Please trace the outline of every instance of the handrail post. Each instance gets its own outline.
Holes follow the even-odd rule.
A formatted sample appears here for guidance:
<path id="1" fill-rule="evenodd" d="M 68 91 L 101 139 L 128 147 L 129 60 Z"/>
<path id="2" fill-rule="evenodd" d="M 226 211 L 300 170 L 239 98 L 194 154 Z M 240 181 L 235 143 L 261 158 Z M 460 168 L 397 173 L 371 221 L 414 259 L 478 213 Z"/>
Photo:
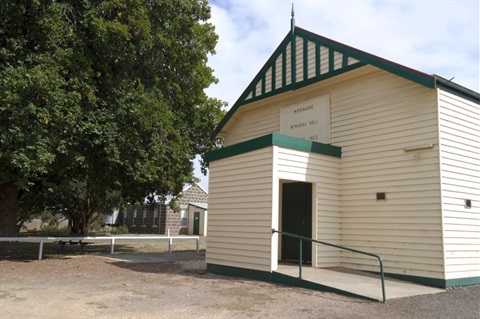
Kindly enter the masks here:
<path id="1" fill-rule="evenodd" d="M 303 258 L 302 253 L 303 249 L 302 240 L 303 239 L 299 238 L 299 249 L 300 247 L 299 254 L 299 278 L 302 279 L 302 262 Z"/>
<path id="2" fill-rule="evenodd" d="M 382 293 L 383 303 L 386 303 L 386 295 L 384 279 L 384 275 L 383 262 L 379 256 L 378 258 L 380 263 L 381 275 Z"/>

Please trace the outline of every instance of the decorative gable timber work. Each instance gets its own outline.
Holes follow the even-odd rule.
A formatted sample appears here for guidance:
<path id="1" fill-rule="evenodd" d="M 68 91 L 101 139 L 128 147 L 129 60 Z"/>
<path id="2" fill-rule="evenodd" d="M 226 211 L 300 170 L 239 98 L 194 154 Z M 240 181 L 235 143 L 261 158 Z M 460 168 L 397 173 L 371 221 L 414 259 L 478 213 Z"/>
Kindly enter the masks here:
<path id="1" fill-rule="evenodd" d="M 288 34 L 236 103 L 242 105 L 280 93 L 290 90 L 294 90 L 335 76 L 368 64 L 405 78 L 429 88 L 435 88 L 435 77 L 406 67 L 373 55 L 299 28 L 295 27 L 294 32 Z"/>
<path id="2" fill-rule="evenodd" d="M 238 108 L 244 105 L 288 91 L 298 89 L 339 75 L 366 65 L 371 65 L 407 79 L 423 86 L 430 88 L 436 88 L 436 76 L 429 75 L 340 43 L 295 26 L 287 35 L 263 67 L 236 102 L 214 131 L 211 137 L 216 137 Z"/>
<path id="3" fill-rule="evenodd" d="M 318 41 L 323 39 L 315 39 L 302 34 L 302 32 L 298 32 L 293 38 L 288 35 L 246 90 L 242 95 L 237 103 L 244 104 L 268 97 L 282 92 L 299 88 L 314 82 L 320 81 L 365 65 L 364 63 L 333 46 L 327 41 Z"/>

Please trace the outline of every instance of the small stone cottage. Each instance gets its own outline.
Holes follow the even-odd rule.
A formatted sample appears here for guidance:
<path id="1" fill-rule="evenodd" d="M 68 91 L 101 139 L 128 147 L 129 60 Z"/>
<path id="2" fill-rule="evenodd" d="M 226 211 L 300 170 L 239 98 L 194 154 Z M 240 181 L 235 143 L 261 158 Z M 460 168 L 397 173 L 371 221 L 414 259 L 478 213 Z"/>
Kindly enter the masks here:
<path id="1" fill-rule="evenodd" d="M 141 206 L 136 206 L 132 205 L 119 212 L 116 220 L 116 224 L 128 226 L 129 232 L 134 233 L 165 234 L 176 235 L 192 233 L 192 229 L 189 233 L 189 208 L 193 203 L 195 206 L 206 207 L 208 200 L 208 194 L 203 188 L 196 184 L 187 186 L 184 190 L 176 199 L 180 211 L 176 212 L 169 207 L 170 201 L 162 202 L 157 202 L 153 204 L 145 204 Z M 194 223 L 191 223 L 193 228 Z"/>

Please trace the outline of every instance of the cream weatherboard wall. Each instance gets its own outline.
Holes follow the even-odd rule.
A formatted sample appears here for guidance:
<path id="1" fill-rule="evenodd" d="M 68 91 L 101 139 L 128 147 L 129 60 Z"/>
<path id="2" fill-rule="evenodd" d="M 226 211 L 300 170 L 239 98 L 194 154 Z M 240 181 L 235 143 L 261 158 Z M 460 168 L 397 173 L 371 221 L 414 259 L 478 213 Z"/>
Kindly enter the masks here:
<path id="1" fill-rule="evenodd" d="M 280 132 L 280 112 L 277 104 L 261 105 L 264 103 L 255 103 L 263 106 L 264 107 L 248 108 L 248 111 L 243 112 L 235 117 L 234 123 L 231 130 L 224 140 L 225 146 L 229 146 L 274 132 Z"/>
<path id="2" fill-rule="evenodd" d="M 272 180 L 273 176 L 272 168 L 273 162 L 273 146 L 223 159 L 210 162 L 209 187 L 209 211 L 207 248 L 207 264 L 237 267 L 271 272 L 272 238 L 272 206 L 277 207 L 273 200 Z"/>
<path id="3" fill-rule="evenodd" d="M 364 76 L 358 81 L 338 88 L 331 93 L 332 107 L 332 145 L 342 146 L 341 175 L 341 228 L 343 245 L 378 254 L 383 258 L 386 272 L 440 279 L 444 277 L 440 193 L 440 181 L 436 91 L 416 84 L 387 72 L 379 71 Z M 377 267 L 374 259 L 351 253 L 342 252 L 342 266 L 359 269 L 375 271 Z M 433 149 L 405 152 L 405 148 L 419 146 L 433 144 Z M 376 200 L 376 193 L 386 193 L 386 200 Z"/>
<path id="4" fill-rule="evenodd" d="M 480 254 L 480 124 L 480 105 L 443 90 L 439 90 L 439 106 L 441 165 L 443 218 L 444 228 L 445 262 L 446 279 L 466 278 L 479 276 Z M 472 206 L 467 208 L 465 204 L 466 199 L 471 200 Z"/>

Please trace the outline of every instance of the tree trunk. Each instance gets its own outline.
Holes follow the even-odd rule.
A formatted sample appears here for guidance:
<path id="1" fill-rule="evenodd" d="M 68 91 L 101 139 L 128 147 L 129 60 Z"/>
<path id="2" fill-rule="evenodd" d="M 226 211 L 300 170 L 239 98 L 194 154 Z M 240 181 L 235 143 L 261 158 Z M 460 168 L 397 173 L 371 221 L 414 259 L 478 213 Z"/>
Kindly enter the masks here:
<path id="1" fill-rule="evenodd" d="M 98 206 L 98 201 L 95 196 L 89 193 L 87 196 L 86 202 L 85 209 L 82 213 L 82 223 L 81 228 L 82 226 L 82 232 L 83 236 L 88 236 L 98 216 L 97 212 Z"/>
<path id="2" fill-rule="evenodd" d="M 82 228 L 82 232 L 83 236 L 88 236 L 91 230 L 91 226 L 92 226 L 89 222 L 85 222 L 84 224 L 83 222 Z"/>
<path id="3" fill-rule="evenodd" d="M 82 225 L 81 219 L 77 216 L 72 216 L 70 220 L 70 225 L 71 233 L 74 234 L 80 235 L 82 234 L 82 230 L 81 223 Z"/>
<path id="4" fill-rule="evenodd" d="M 13 237 L 18 235 L 17 227 L 17 220 L 18 202 L 19 190 L 15 185 L 11 184 L 4 184 L 0 186 L 0 237 Z"/>
<path id="5" fill-rule="evenodd" d="M 95 214 L 96 213 L 93 211 L 88 212 L 83 212 L 82 221 L 82 226 L 81 224 L 82 229 L 82 233 L 84 236 L 88 236 L 96 219 Z"/>

